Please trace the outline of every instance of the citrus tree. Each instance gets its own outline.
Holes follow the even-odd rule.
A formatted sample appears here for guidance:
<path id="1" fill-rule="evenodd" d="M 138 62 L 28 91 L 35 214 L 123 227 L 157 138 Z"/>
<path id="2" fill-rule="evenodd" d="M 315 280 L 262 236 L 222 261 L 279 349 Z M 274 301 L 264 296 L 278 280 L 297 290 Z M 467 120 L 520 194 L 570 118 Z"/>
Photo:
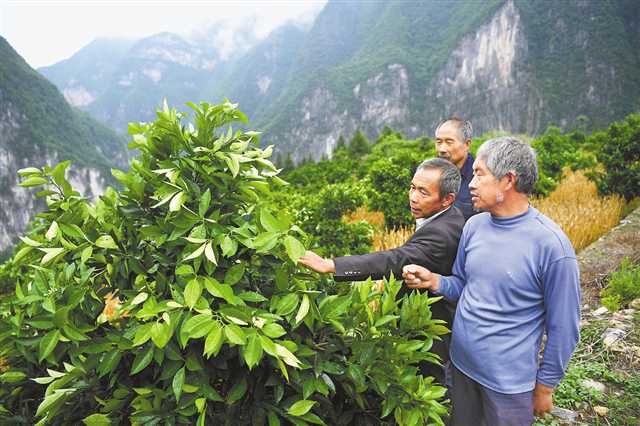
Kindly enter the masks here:
<path id="1" fill-rule="evenodd" d="M 130 125 L 131 147 L 140 151 L 128 172 L 112 171 L 122 189 L 109 189 L 94 203 L 81 197 L 65 179 L 66 162 L 50 167 L 21 169 L 22 186 L 43 188 L 36 196 L 45 197 L 48 205 L 9 261 L 0 268 L 0 412 L 2 423 L 27 424 L 146 425 L 207 424 L 250 425 L 367 424 L 396 423 L 406 425 L 441 423 L 443 388 L 419 373 L 419 363 L 440 361 L 429 350 L 434 339 L 448 331 L 430 315 L 429 305 L 436 300 L 423 293 L 396 299 L 401 283 L 392 279 L 381 289 L 366 282 L 329 291 L 319 287 L 317 276 L 298 270 L 297 260 L 304 252 L 305 235 L 279 207 L 265 202 L 273 186 L 285 185 L 269 158 L 272 148 L 260 149 L 257 132 L 232 130 L 233 122 L 248 124 L 244 115 L 230 102 L 217 105 L 189 105 L 194 112 L 189 124 L 186 115 L 165 106 L 154 123 Z"/>

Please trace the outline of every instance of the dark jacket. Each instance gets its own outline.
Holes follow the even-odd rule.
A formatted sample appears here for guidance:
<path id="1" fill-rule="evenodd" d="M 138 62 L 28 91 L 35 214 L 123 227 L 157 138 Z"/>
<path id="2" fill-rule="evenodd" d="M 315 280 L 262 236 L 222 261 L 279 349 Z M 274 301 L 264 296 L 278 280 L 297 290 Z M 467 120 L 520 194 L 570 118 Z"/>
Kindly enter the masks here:
<path id="1" fill-rule="evenodd" d="M 360 281 L 368 278 L 379 279 L 383 277 L 389 277 L 392 271 L 396 278 L 402 279 L 402 268 L 409 264 L 417 264 L 441 275 L 451 275 L 452 267 L 455 258 L 465 219 L 461 211 L 455 207 L 451 208 L 418 229 L 404 245 L 394 249 L 362 255 L 339 257 L 335 259 L 335 281 Z M 451 329 L 456 305 L 443 299 L 431 305 L 432 318 L 447 321 L 447 327 Z M 440 356 L 444 362 L 449 361 L 449 346 L 450 336 L 442 336 L 442 341 L 434 341 L 432 351 Z M 435 366 L 427 366 L 422 373 L 435 376 L 441 384 L 444 378 Z M 408 292 L 408 288 L 404 285 L 397 297 L 401 297 Z"/>
<path id="2" fill-rule="evenodd" d="M 469 184 L 473 178 L 473 167 L 474 157 L 469 153 L 460 172 L 461 176 L 461 185 L 456 197 L 454 204 L 454 206 L 459 208 L 462 212 L 466 221 L 472 216 L 480 212 L 475 210 L 474 211 L 470 193 Z"/>
<path id="3" fill-rule="evenodd" d="M 398 248 L 361 255 L 338 257 L 334 259 L 336 281 L 361 281 L 370 277 L 377 279 L 388 278 L 392 272 L 397 279 L 401 279 L 403 266 L 410 264 L 415 264 L 423 266 L 433 272 L 443 275 L 450 275 L 462 230 L 465 222 L 462 214 L 459 209 L 452 207 L 417 230 L 407 242 Z"/>

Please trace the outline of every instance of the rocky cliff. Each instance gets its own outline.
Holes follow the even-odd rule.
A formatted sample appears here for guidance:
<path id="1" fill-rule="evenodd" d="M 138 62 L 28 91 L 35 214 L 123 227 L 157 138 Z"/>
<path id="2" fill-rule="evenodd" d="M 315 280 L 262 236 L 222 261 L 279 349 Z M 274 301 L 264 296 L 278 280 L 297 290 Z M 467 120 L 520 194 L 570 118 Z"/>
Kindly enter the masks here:
<path id="1" fill-rule="evenodd" d="M 0 37 L 0 253 L 6 252 L 42 207 L 43 201 L 36 202 L 33 190 L 16 186 L 19 181 L 16 171 L 21 168 L 51 166 L 65 160 L 72 160 L 74 165 L 68 172 L 68 177 L 74 188 L 88 197 L 96 197 L 103 191 L 107 183 L 112 183 L 109 167 L 127 167 L 127 157 L 125 141 L 103 125 L 83 113 L 72 109 L 54 86 L 29 67 L 4 39 Z"/>

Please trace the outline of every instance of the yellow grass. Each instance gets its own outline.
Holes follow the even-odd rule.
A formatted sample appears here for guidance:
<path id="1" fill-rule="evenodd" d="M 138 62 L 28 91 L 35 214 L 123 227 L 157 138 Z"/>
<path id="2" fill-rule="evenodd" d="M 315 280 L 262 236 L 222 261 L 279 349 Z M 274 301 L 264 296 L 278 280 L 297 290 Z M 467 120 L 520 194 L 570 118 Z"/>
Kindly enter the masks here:
<path id="1" fill-rule="evenodd" d="M 382 229 L 374 233 L 372 244 L 375 251 L 379 251 L 392 249 L 403 245 L 414 233 L 414 228 L 399 228 L 395 230 L 388 230 Z"/>
<path id="2" fill-rule="evenodd" d="M 368 223 L 376 228 L 380 229 L 384 228 L 384 214 L 381 212 L 372 211 L 368 210 L 365 206 L 361 206 L 351 214 L 345 216 L 343 219 L 346 223 L 351 223 L 360 221 L 364 221 Z"/>
<path id="3" fill-rule="evenodd" d="M 616 196 L 599 197 L 595 184 L 579 172 L 568 172 L 556 189 L 548 197 L 531 200 L 534 206 L 558 224 L 568 236 L 576 251 L 583 249 L 619 223 L 625 203 L 623 198 Z"/>

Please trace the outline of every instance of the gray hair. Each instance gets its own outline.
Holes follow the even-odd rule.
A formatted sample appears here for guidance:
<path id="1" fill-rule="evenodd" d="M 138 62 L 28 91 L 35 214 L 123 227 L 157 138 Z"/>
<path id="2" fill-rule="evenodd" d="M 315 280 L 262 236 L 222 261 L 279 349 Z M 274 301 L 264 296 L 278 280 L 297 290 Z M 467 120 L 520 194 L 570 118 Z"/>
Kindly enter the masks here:
<path id="1" fill-rule="evenodd" d="M 447 118 L 443 119 L 438 123 L 436 127 L 435 132 L 437 132 L 440 127 L 446 123 L 450 122 L 454 123 L 460 132 L 462 138 L 462 142 L 472 139 L 473 131 L 472 125 L 470 121 L 464 119 L 457 116 L 452 116 Z"/>
<path id="2" fill-rule="evenodd" d="M 457 194 L 460 188 L 461 182 L 461 176 L 457 167 L 449 161 L 445 159 L 436 157 L 424 161 L 416 168 L 416 173 L 421 170 L 433 169 L 440 170 L 441 174 L 439 184 L 439 198 L 442 200 L 449 193 Z"/>
<path id="3" fill-rule="evenodd" d="M 500 179 L 505 176 L 512 171 L 516 176 L 516 180 L 515 187 L 516 191 L 530 195 L 534 190 L 534 186 L 538 178 L 538 168 L 536 154 L 533 148 L 528 144 L 510 136 L 506 136 L 489 140 L 482 145 L 477 152 L 477 159 L 482 159 L 485 163 L 489 171 L 493 174 L 496 179 Z"/>

